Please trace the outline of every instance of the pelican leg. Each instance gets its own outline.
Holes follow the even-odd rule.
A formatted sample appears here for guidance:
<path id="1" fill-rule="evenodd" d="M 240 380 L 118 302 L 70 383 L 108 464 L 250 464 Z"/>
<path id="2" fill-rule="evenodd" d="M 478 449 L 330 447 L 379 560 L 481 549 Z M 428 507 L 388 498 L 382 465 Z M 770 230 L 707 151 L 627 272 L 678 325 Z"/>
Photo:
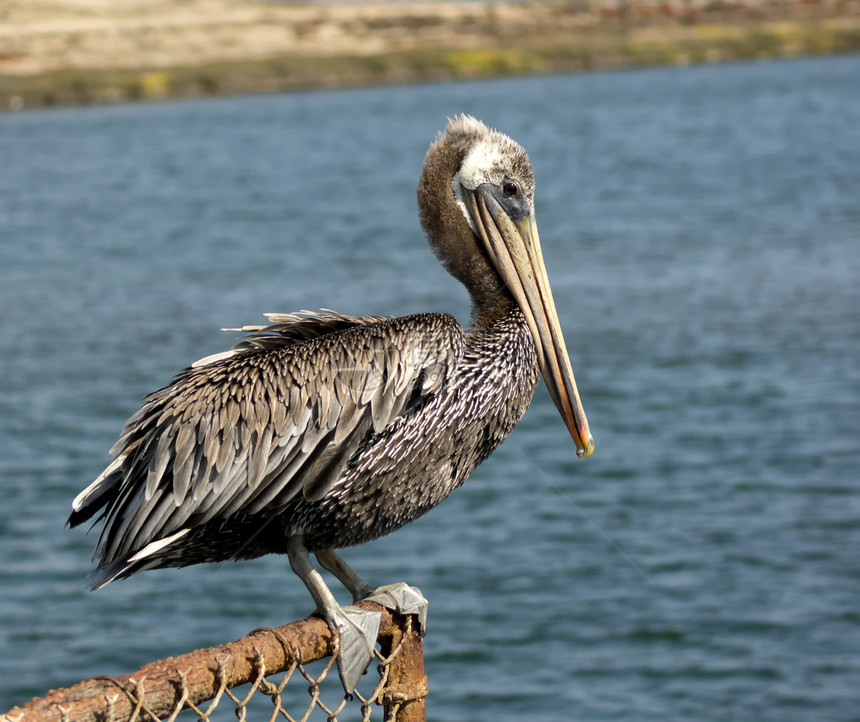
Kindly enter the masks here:
<path id="1" fill-rule="evenodd" d="M 317 558 L 322 566 L 329 571 L 351 592 L 354 602 L 365 600 L 373 601 L 385 607 L 406 615 L 415 614 L 418 618 L 420 634 L 423 636 L 426 630 L 428 603 L 418 588 L 410 586 L 403 582 L 377 587 L 373 587 L 364 580 L 343 560 L 332 550 L 328 549 L 316 553 Z"/>
<path id="2" fill-rule="evenodd" d="M 341 682 L 346 693 L 352 695 L 358 682 L 373 658 L 381 617 L 381 613 L 362 610 L 352 606 L 340 607 L 319 573 L 313 566 L 301 536 L 291 536 L 288 540 L 288 555 L 291 567 L 302 580 L 308 589 L 317 606 L 317 610 L 325 620 L 334 633 L 338 635 L 339 649 L 336 661 Z"/>
<path id="3" fill-rule="evenodd" d="M 371 586 L 363 579 L 342 559 L 331 549 L 316 552 L 317 558 L 322 566 L 331 573 L 349 590 L 353 597 L 353 602 L 361 601 L 374 593 L 377 589 Z"/>

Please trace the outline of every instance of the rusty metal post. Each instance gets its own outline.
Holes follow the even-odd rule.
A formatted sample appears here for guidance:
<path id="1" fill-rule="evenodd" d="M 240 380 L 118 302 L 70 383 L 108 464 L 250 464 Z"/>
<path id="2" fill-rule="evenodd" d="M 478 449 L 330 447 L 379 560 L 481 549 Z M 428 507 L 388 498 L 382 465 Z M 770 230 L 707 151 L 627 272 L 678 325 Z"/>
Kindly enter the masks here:
<path id="1" fill-rule="evenodd" d="M 424 671 L 423 642 L 418 632 L 414 616 L 404 616 L 394 613 L 392 626 L 381 631 L 380 638 L 381 654 L 388 659 L 388 678 L 386 686 L 381 695 L 384 706 L 386 722 L 426 722 L 426 710 L 427 678 Z M 384 673 L 384 668 L 380 664 L 380 673 Z"/>

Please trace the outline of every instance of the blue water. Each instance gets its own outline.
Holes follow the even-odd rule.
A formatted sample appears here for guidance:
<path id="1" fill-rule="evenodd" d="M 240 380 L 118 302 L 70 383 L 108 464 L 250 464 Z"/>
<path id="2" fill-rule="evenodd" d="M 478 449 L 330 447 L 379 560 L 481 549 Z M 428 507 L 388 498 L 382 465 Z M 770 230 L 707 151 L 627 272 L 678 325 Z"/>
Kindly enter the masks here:
<path id="1" fill-rule="evenodd" d="M 218 330 L 259 321 L 263 312 L 325 307 L 352 313 L 452 312 L 467 321 L 467 295 L 434 261 L 417 224 L 414 191 L 424 152 L 448 115 L 468 111 L 519 139 L 531 153 L 538 183 L 537 209 L 545 256 L 581 392 L 597 442 L 594 457 L 582 463 L 544 389 L 509 441 L 441 508 L 394 535 L 344 554 L 370 582 L 408 579 L 432 600 L 426 657 L 433 720 L 857 720 L 860 672 L 860 131 L 860 55 L 835 58 L 31 112 L 0 116 L 0 484 L 0 710 L 92 675 L 129 673 L 145 662 L 232 640 L 257 627 L 304 617 L 312 603 L 283 558 L 145 573 L 92 594 L 85 589 L 95 535 L 63 529 L 71 498 L 108 463 L 107 450 L 144 393 L 165 384 L 183 365 L 231 345 L 235 335 Z"/>

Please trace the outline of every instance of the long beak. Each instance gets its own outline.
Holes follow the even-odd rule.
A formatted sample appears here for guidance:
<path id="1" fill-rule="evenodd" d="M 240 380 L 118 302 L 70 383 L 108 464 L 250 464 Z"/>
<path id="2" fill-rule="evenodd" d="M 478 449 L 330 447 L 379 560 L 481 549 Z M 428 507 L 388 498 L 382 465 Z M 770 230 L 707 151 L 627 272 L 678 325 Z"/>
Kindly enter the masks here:
<path id="1" fill-rule="evenodd" d="M 578 458 L 586 458 L 593 453 L 594 443 L 579 396 L 552 295 L 542 256 L 537 226 L 533 212 L 516 220 L 512 219 L 496 199 L 490 186 L 481 186 L 475 191 L 463 190 L 463 197 L 470 210 L 478 232 L 497 270 L 513 295 L 527 321 L 537 348 L 539 364 L 550 395 L 567 426 L 576 445 Z"/>

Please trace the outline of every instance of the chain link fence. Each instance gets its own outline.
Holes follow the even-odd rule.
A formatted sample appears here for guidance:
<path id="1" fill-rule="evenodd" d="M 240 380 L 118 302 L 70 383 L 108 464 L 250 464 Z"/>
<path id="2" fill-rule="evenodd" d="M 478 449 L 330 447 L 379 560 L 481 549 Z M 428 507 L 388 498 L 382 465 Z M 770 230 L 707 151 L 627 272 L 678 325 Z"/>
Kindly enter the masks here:
<path id="1" fill-rule="evenodd" d="M 423 646 L 414 616 L 400 615 L 371 602 L 361 602 L 357 606 L 382 613 L 377 652 L 379 682 L 371 681 L 370 672 L 353 698 L 344 694 L 336 673 L 337 640 L 322 619 L 310 618 L 273 629 L 258 629 L 236 642 L 146 664 L 133 674 L 118 677 L 96 677 L 66 689 L 54 690 L 0 716 L 0 722 L 165 722 L 202 720 L 216 722 L 236 717 L 240 720 L 285 720 L 292 722 L 315 720 L 384 720 L 388 722 L 424 722 L 427 685 L 423 662 Z"/>

